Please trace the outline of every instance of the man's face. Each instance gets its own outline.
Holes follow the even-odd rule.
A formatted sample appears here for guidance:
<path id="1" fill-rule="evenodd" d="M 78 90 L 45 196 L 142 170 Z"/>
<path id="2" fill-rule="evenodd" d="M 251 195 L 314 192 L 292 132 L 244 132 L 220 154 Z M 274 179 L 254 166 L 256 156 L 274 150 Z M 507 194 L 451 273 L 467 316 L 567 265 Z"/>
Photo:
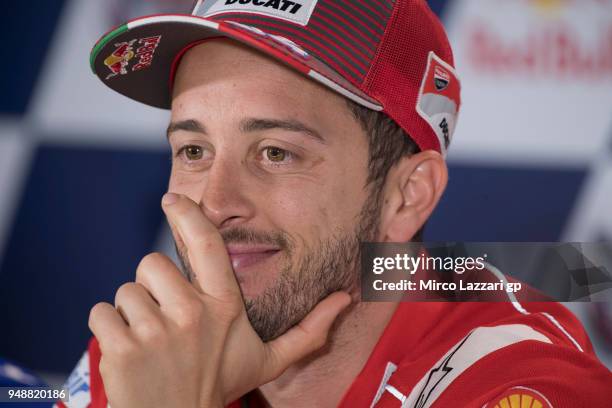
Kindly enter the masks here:
<path id="1" fill-rule="evenodd" d="M 292 70 L 256 52 L 228 40 L 213 40 L 195 47 L 182 58 L 176 77 L 169 134 L 173 160 L 169 191 L 186 195 L 197 203 L 222 234 L 254 328 L 264 340 L 276 337 L 303 318 L 319 300 L 338 289 L 355 290 L 358 280 L 357 261 L 359 240 L 374 239 L 378 216 L 378 204 L 366 188 L 368 153 L 367 137 L 351 114 L 344 99 Z M 189 267 L 184 245 L 177 240 L 178 252 L 187 271 Z"/>

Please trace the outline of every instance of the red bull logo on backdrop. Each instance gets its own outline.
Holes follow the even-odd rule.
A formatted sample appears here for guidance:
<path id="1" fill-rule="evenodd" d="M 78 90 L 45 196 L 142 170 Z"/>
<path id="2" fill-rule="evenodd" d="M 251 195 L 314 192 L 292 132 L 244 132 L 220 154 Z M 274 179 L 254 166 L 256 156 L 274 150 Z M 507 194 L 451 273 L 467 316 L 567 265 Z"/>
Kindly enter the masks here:
<path id="1" fill-rule="evenodd" d="M 573 0 L 525 0 L 528 4 L 535 8 L 538 11 L 546 15 L 555 14 Z"/>
<path id="2" fill-rule="evenodd" d="M 513 16 L 517 16 L 522 20 L 515 25 L 502 26 L 483 18 L 472 21 L 466 35 L 468 63 L 477 71 L 498 74 L 515 74 L 547 78 L 572 78 L 597 81 L 612 79 L 612 0 L 589 0 L 583 1 L 559 0 L 526 0 L 522 2 L 508 2 L 504 5 Z M 596 17 L 590 27 L 584 27 L 584 20 L 575 16 L 585 15 L 585 9 Z M 509 26 L 515 31 L 508 32 Z"/>
<path id="3" fill-rule="evenodd" d="M 593 157 L 607 145 L 612 105 L 612 0 L 456 0 L 447 15 L 447 28 L 454 48 L 455 64 L 461 74 L 466 102 L 456 135 L 461 141 L 453 150 L 453 156 L 464 160 L 473 159 L 495 162 L 540 164 L 555 162 L 589 166 Z M 525 154 L 525 146 L 529 146 L 529 154 Z"/>
<path id="4" fill-rule="evenodd" d="M 136 39 L 127 42 L 123 42 L 115 44 L 116 49 L 103 61 L 111 72 L 107 75 L 106 80 L 119 75 L 125 75 L 132 71 L 136 71 L 144 69 L 148 67 L 152 64 L 155 52 L 161 40 L 161 36 L 155 36 L 146 38 L 139 39 L 137 43 L 139 45 L 134 51 Z M 136 58 L 136 64 L 129 68 L 130 63 Z"/>
<path id="5" fill-rule="evenodd" d="M 569 6 L 573 6 L 582 2 L 583 4 L 587 2 L 584 0 L 524 0 L 525 2 L 536 10 L 544 14 L 551 15 L 557 15 L 558 12 Z M 590 0 L 601 5 L 606 6 L 612 6 L 612 0 Z"/>

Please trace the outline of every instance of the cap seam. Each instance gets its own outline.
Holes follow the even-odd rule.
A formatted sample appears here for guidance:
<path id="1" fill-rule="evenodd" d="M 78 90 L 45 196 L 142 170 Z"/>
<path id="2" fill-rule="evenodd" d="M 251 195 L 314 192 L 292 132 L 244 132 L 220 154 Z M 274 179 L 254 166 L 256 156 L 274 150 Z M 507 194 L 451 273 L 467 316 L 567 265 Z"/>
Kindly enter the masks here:
<path id="1" fill-rule="evenodd" d="M 384 44 L 390 32 L 402 6 L 401 0 L 395 0 L 395 6 L 392 14 L 386 24 L 386 27 L 382 37 L 378 44 L 373 60 L 373 63 L 366 74 L 363 84 L 364 89 L 362 90 L 368 95 L 370 95 L 371 88 L 375 72 L 378 70 L 378 63 L 379 57 L 382 52 Z"/>

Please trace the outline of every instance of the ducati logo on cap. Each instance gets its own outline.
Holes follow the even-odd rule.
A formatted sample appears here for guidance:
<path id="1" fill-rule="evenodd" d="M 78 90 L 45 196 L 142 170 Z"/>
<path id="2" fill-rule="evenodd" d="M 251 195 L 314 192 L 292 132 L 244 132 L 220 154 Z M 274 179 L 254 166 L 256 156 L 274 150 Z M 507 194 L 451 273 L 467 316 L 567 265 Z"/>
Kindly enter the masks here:
<path id="1" fill-rule="evenodd" d="M 416 108 L 417 112 L 429 125 L 436 135 L 440 144 L 441 151 L 444 155 L 450 143 L 455 127 L 460 105 L 460 83 L 453 67 L 444 61 L 433 52 L 429 52 L 428 61 L 421 85 Z"/>
<path id="2" fill-rule="evenodd" d="M 285 20 L 305 26 L 307 25 L 318 0 L 205 0 L 195 9 L 193 14 L 203 17 L 229 12 L 245 13 L 265 15 Z"/>
<path id="3" fill-rule="evenodd" d="M 440 66 L 435 66 L 434 71 L 434 83 L 435 87 L 438 91 L 442 91 L 448 87 L 450 80 L 450 75 L 445 69 Z"/>

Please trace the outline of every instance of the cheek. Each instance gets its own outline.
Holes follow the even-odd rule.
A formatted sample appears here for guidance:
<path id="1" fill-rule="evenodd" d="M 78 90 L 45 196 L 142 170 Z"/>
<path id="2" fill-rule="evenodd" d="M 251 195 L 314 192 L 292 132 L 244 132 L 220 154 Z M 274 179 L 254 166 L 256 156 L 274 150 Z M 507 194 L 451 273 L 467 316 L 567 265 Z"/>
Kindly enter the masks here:
<path id="1" fill-rule="evenodd" d="M 177 171 L 173 168 L 170 176 L 168 190 L 170 192 L 184 195 L 196 202 L 199 202 L 205 185 L 205 180 L 203 174 L 192 173 L 188 173 Z"/>
<path id="2" fill-rule="evenodd" d="M 320 213 L 325 214 L 329 222 L 345 231 L 353 231 L 359 220 L 359 216 L 366 197 L 365 193 L 361 188 L 357 188 L 357 186 L 346 183 L 342 183 L 330 188 L 323 205 L 321 206 Z"/>
<path id="3" fill-rule="evenodd" d="M 267 208 L 268 218 L 281 228 L 297 238 L 301 238 L 310 244 L 322 237 L 327 237 L 339 231 L 352 231 L 356 225 L 365 197 L 362 192 L 343 183 L 337 185 L 325 183 L 321 184 L 309 184 L 305 183 L 293 188 L 288 188 L 267 195 L 267 203 L 263 204 L 263 208 Z"/>

